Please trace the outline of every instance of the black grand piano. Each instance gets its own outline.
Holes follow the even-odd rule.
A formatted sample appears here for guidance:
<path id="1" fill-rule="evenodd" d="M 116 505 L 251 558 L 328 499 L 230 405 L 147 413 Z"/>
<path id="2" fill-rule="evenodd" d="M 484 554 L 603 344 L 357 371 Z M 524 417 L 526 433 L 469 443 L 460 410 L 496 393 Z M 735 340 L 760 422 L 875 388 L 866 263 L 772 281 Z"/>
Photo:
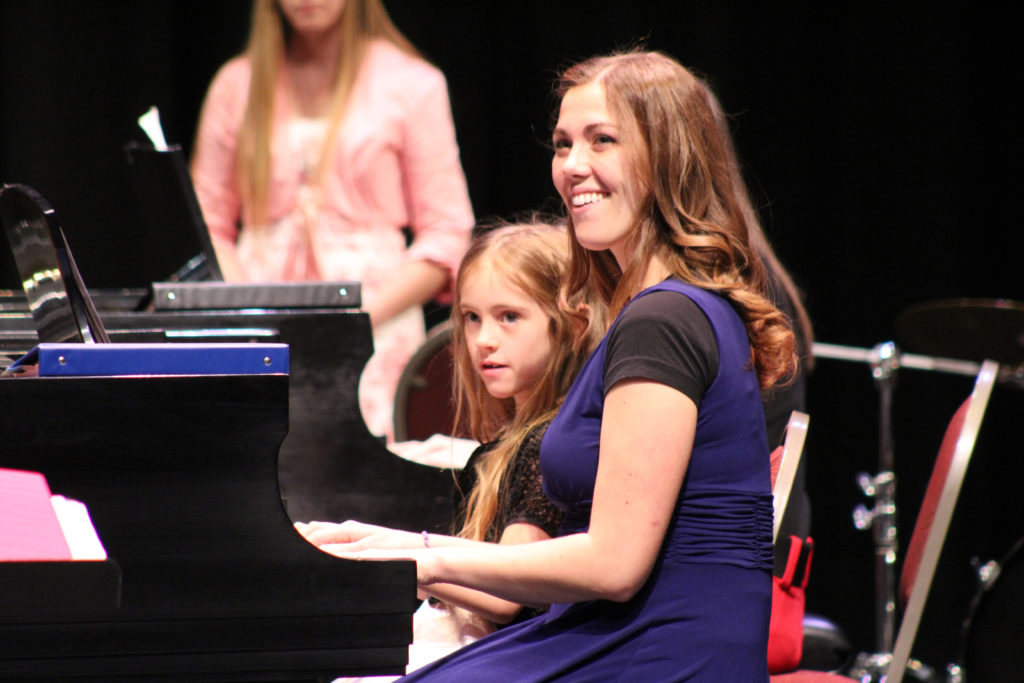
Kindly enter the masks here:
<path id="1" fill-rule="evenodd" d="M 292 520 L 353 518 L 407 528 L 445 530 L 451 511 L 452 473 L 409 463 L 390 453 L 364 426 L 356 400 L 357 378 L 373 347 L 367 316 L 358 310 L 358 285 L 338 288 L 336 302 L 323 304 L 324 292 L 268 287 L 267 305 L 232 308 L 225 302 L 254 296 L 220 283 L 169 283 L 142 294 L 146 308 L 124 304 L 139 293 L 96 293 L 77 303 L 75 291 L 86 292 L 70 262 L 22 280 L 41 288 L 0 297 L 0 352 L 13 358 L 54 334 L 88 341 L 98 327 L 113 343 L 287 343 L 290 372 L 151 375 L 142 370 L 119 376 L 37 376 L 21 367 L 7 370 L 0 381 L 6 436 L 0 466 L 44 472 L 54 492 L 85 502 L 110 558 L 107 562 L 0 563 L 0 680 L 327 680 L 339 676 L 402 672 L 406 661 L 415 601 L 415 568 L 411 562 L 355 562 L 329 556 L 305 542 L 293 529 Z M 11 243 L 16 251 L 39 239 L 62 255 L 64 247 L 52 208 L 28 187 L 6 185 L 0 192 L 5 225 L 23 230 Z M 61 299 L 73 312 L 61 325 L 34 304 Z M 67 276 L 57 288 L 45 289 L 46 272 Z"/>

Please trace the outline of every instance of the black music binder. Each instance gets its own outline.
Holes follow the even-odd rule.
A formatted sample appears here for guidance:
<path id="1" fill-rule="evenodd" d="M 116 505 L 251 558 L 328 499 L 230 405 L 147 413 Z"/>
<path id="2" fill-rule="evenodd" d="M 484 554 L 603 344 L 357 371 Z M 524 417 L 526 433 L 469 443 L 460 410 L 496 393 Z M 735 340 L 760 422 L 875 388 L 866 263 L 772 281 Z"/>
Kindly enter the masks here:
<path id="1" fill-rule="evenodd" d="M 165 151 L 131 142 L 124 147 L 130 178 L 142 225 L 152 249 L 145 257 L 152 260 L 152 270 L 155 281 L 194 281 L 223 279 L 206 224 L 197 199 L 182 149 L 179 145 L 172 145 Z"/>

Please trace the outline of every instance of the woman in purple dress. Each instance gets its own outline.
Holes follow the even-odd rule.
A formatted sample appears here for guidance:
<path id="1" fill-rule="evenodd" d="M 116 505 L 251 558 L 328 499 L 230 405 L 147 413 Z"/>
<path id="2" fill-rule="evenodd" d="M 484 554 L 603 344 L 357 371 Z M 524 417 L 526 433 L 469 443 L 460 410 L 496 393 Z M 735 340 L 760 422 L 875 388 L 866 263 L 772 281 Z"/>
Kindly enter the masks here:
<path id="1" fill-rule="evenodd" d="M 408 677 L 412 680 L 496 681 L 767 681 L 766 651 L 771 597 L 772 509 L 761 390 L 791 375 L 796 361 L 790 322 L 766 299 L 764 269 L 748 238 L 748 226 L 736 199 L 731 153 L 710 109 L 707 86 L 672 59 L 657 53 L 632 52 L 589 60 L 569 69 L 560 80 L 560 112 L 553 136 L 552 178 L 565 204 L 573 242 L 568 289 L 595 287 L 610 304 L 614 322 L 578 377 L 541 443 L 541 464 L 545 493 L 565 512 L 558 538 L 514 546 L 479 545 L 397 550 L 368 549 L 354 537 L 346 548 L 356 557 L 412 557 L 421 584 L 452 583 L 528 604 L 550 604 L 550 612 L 492 635 Z"/>

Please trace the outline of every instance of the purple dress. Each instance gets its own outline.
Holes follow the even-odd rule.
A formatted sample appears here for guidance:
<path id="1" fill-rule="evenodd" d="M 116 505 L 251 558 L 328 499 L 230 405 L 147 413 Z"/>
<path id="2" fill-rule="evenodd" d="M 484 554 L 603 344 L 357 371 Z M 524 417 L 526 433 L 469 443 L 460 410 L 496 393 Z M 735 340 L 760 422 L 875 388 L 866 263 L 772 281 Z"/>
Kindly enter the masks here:
<path id="1" fill-rule="evenodd" d="M 597 462 L 602 407 L 606 390 L 623 377 L 648 378 L 685 389 L 701 382 L 693 364 L 675 363 L 649 351 L 648 338 L 634 339 L 624 334 L 614 343 L 613 358 L 606 364 L 610 338 L 639 299 L 658 291 L 677 292 L 681 297 L 659 295 L 659 326 L 670 320 L 665 336 L 685 344 L 689 325 L 712 329 L 716 356 L 698 402 L 698 425 L 691 459 L 674 515 L 652 573 L 643 588 L 628 602 L 594 601 L 552 606 L 549 613 L 486 637 L 403 679 L 449 681 L 768 681 L 766 657 L 771 598 L 772 522 L 769 464 L 760 391 L 750 364 L 750 350 L 744 325 L 725 299 L 671 278 L 642 292 L 630 302 L 584 367 L 545 436 L 540 455 L 545 491 L 565 512 L 560 535 L 587 529 Z M 668 379 L 673 364 L 682 380 Z"/>

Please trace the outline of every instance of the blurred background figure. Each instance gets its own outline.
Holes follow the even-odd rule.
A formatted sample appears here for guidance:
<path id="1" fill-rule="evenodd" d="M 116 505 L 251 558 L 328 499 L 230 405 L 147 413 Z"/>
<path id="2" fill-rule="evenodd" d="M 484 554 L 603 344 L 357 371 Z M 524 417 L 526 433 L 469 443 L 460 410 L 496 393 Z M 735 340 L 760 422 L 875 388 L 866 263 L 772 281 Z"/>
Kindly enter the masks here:
<path id="1" fill-rule="evenodd" d="M 394 389 L 401 371 L 426 334 L 422 304 L 448 295 L 451 277 L 466 247 L 474 219 L 457 146 L 445 78 L 439 70 L 426 62 L 392 23 L 379 0 L 255 0 L 247 49 L 220 69 L 206 94 L 193 153 L 192 172 L 196 190 L 226 281 L 282 281 L 347 280 L 362 282 L 362 306 L 371 318 L 375 351 L 360 380 L 360 406 L 370 432 L 391 438 Z"/>

